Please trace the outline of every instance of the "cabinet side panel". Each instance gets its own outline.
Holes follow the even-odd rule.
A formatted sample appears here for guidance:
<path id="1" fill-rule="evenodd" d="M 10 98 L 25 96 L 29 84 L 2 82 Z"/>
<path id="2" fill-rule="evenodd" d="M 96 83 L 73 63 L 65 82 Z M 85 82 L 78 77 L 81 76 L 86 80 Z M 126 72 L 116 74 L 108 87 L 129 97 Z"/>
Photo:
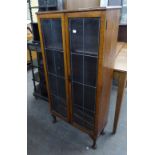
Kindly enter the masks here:
<path id="1" fill-rule="evenodd" d="M 105 126 L 107 122 L 107 118 L 108 114 L 110 97 L 112 80 L 113 67 L 115 59 L 116 51 L 117 38 L 118 34 L 119 18 L 120 14 L 120 10 L 107 10 L 106 13 L 106 19 L 107 23 L 106 23 L 104 39 L 105 40 L 104 42 L 102 66 L 102 91 L 100 99 L 99 97 L 99 101 L 98 120 L 98 136 L 102 130 Z"/>

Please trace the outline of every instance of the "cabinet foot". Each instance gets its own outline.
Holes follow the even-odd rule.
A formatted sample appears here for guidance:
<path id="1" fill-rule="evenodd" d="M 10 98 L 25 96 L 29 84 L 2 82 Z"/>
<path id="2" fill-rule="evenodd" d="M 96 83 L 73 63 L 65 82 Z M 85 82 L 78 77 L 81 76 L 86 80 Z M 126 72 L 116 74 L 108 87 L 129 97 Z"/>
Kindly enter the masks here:
<path id="1" fill-rule="evenodd" d="M 54 115 L 52 115 L 53 119 L 53 123 L 56 123 L 57 121 L 56 116 Z"/>
<path id="2" fill-rule="evenodd" d="M 93 145 L 90 147 L 95 150 L 97 147 L 96 143 L 96 139 L 94 140 L 93 141 Z"/>
<path id="3" fill-rule="evenodd" d="M 105 135 L 104 129 L 103 129 L 100 134 L 103 136 L 104 135 Z"/>

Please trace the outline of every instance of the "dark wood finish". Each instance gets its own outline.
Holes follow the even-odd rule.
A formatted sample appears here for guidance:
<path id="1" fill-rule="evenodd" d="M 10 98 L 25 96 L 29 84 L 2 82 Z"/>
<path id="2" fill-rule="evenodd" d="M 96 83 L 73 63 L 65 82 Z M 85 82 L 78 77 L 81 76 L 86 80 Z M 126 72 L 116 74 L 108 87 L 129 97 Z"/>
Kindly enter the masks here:
<path id="1" fill-rule="evenodd" d="M 68 62 L 67 57 L 67 49 L 65 35 L 66 31 L 65 33 L 65 27 L 66 29 L 65 24 L 65 16 L 63 13 L 62 20 L 62 34 L 63 38 L 62 36 L 63 42 L 64 56 L 64 63 L 65 75 L 65 79 L 66 93 L 66 101 L 68 109 L 67 108 L 68 122 L 70 122 L 70 106 L 71 108 L 70 103 L 70 98 L 69 89 L 68 84 L 69 86 L 68 75 L 68 69 L 67 60 Z"/>
<path id="2" fill-rule="evenodd" d="M 99 59 L 99 61 L 101 61 L 102 70 L 101 68 L 100 71 L 98 75 L 98 79 L 99 85 L 98 83 L 99 92 L 97 98 L 99 101 L 99 103 L 97 109 L 98 116 L 96 116 L 97 121 L 96 122 L 97 131 L 96 132 L 97 136 L 96 134 L 97 137 L 105 127 L 107 121 L 109 106 L 110 95 L 112 80 L 112 76 L 113 72 L 114 62 L 116 54 L 116 50 L 117 38 L 118 33 L 119 17 L 120 11 L 118 10 L 108 10 L 110 11 L 106 11 L 106 15 L 107 27 L 104 36 L 104 43 L 103 52 L 103 59 Z"/>
<path id="3" fill-rule="evenodd" d="M 89 10 L 84 9 L 75 11 L 63 11 L 49 12 L 37 13 L 38 17 L 39 31 L 40 33 L 42 52 L 44 63 L 45 73 L 49 100 L 49 104 L 51 109 L 51 113 L 56 116 L 60 117 L 82 131 L 88 133 L 93 140 L 93 148 L 96 148 L 96 140 L 99 135 L 104 131 L 105 126 L 107 122 L 107 118 L 109 106 L 109 102 L 111 86 L 113 69 L 114 61 L 115 56 L 116 58 L 116 46 L 118 30 L 119 20 L 120 7 L 115 7 L 113 8 L 107 8 L 87 9 Z M 74 122 L 73 119 L 73 107 L 71 91 L 72 90 L 71 83 L 71 75 L 70 52 L 71 54 L 70 47 L 69 23 L 68 20 L 70 18 L 92 18 L 96 17 L 100 19 L 99 40 L 97 64 L 98 64 L 97 78 L 96 91 L 95 113 L 94 118 L 94 125 L 93 129 L 89 129 Z M 61 18 L 62 26 L 63 49 L 64 51 L 64 61 L 65 77 L 66 91 L 67 115 L 67 119 L 66 119 L 56 112 L 52 110 L 51 92 L 48 81 L 47 67 L 43 42 L 40 21 L 42 19 L 51 19 L 53 18 Z"/>
<path id="4" fill-rule="evenodd" d="M 103 129 L 100 134 L 103 135 L 105 134 L 104 129 Z"/>
<path id="5" fill-rule="evenodd" d="M 97 147 L 96 143 L 96 139 L 93 139 L 92 149 L 96 149 Z"/>
<path id="6" fill-rule="evenodd" d="M 89 134 L 89 136 L 93 139 L 94 136 L 94 132 L 89 130 L 82 127 L 76 123 L 73 122 L 72 125 L 82 131 L 88 134 Z"/>
<path id="7" fill-rule="evenodd" d="M 69 39 L 68 26 L 69 28 L 67 16 L 65 16 L 64 28 L 65 32 L 66 40 L 65 38 L 66 50 L 66 62 L 67 72 L 68 86 L 67 85 L 68 89 L 68 93 L 67 91 L 68 94 L 67 94 L 69 98 L 68 100 L 69 108 L 68 106 L 69 110 L 69 122 L 72 122 L 72 116 L 71 118 L 72 114 L 72 107 L 71 109 L 72 105 L 71 104 L 72 100 L 71 97 L 72 99 L 71 94 L 71 88 L 70 81 L 71 83 L 70 79 L 71 75 L 70 64 L 70 60 L 69 45 Z"/>
<path id="8" fill-rule="evenodd" d="M 101 19 L 100 34 L 100 44 L 99 51 L 98 68 L 98 73 L 97 82 L 96 99 L 96 110 L 95 125 L 95 129 L 94 136 L 95 140 L 96 138 L 99 134 L 99 124 L 102 118 L 101 117 L 100 112 L 99 112 L 102 107 L 101 107 L 103 102 L 101 103 L 100 104 L 101 100 L 102 93 L 103 87 L 103 65 L 104 57 L 103 59 L 104 52 L 107 52 L 103 50 L 104 48 L 104 44 L 106 43 L 104 43 L 106 39 L 105 37 L 106 27 L 107 23 L 106 12 L 103 12 L 100 21 Z M 104 128 L 102 124 L 102 129 Z"/>

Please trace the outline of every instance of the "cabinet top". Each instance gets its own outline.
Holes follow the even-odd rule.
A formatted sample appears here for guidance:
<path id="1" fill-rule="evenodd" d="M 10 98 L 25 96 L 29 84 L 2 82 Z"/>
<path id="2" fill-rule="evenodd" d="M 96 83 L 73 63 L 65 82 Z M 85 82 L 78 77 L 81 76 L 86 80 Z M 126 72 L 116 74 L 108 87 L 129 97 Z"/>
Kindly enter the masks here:
<path id="1" fill-rule="evenodd" d="M 81 8 L 74 10 L 64 10 L 50 11 L 38 12 L 36 13 L 37 15 L 42 14 L 48 14 L 63 13 L 68 13 L 77 12 L 81 12 L 96 11 L 102 11 L 112 9 L 119 9 L 123 7 L 120 6 L 107 6 L 109 7 L 104 7 L 90 8 Z"/>

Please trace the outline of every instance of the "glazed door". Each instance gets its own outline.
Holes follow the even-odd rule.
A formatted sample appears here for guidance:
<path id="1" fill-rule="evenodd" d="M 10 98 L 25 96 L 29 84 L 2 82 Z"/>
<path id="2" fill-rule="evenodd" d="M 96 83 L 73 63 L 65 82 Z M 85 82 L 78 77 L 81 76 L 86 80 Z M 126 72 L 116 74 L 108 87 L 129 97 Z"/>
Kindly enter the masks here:
<path id="1" fill-rule="evenodd" d="M 47 15 L 46 18 L 42 17 L 41 19 L 40 17 L 40 22 L 42 37 L 44 51 L 43 53 L 45 57 L 46 67 L 48 80 L 49 86 L 49 93 L 51 100 L 52 108 L 52 112 L 53 112 L 66 119 L 68 117 L 67 112 L 67 106 L 66 87 L 66 76 L 65 63 L 65 52 L 63 40 L 62 23 L 63 25 L 62 21 L 63 21 L 61 17 L 59 18 L 47 18 Z"/>
<path id="2" fill-rule="evenodd" d="M 70 65 L 70 69 L 71 79 L 70 86 L 71 84 L 72 112 L 72 123 L 88 130 L 94 130 L 95 123 L 96 103 L 96 94 L 98 67 L 98 59 L 99 47 L 100 25 L 100 17 L 77 17 L 77 13 L 75 18 L 73 14 L 70 18 L 68 15 L 69 38 L 69 45 Z"/>

